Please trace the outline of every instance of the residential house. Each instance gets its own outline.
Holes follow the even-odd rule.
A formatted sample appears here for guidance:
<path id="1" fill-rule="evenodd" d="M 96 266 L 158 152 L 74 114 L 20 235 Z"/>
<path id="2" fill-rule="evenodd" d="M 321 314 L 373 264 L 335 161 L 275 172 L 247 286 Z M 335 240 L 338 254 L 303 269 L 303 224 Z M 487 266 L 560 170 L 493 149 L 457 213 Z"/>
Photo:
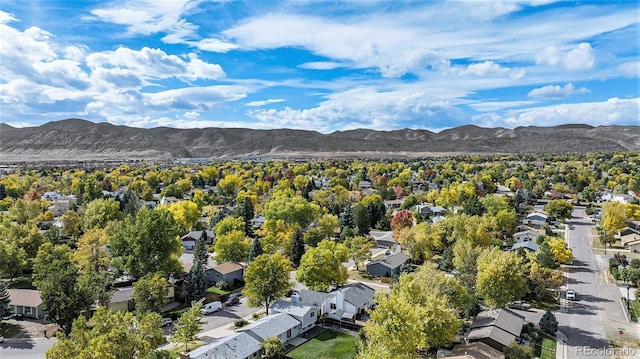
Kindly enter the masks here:
<path id="1" fill-rule="evenodd" d="M 405 199 L 401 198 L 400 199 L 386 200 L 383 201 L 384 205 L 387 210 L 399 209 L 404 202 L 404 200 Z"/>
<path id="2" fill-rule="evenodd" d="M 625 247 L 631 242 L 635 242 L 634 241 L 640 240 L 640 234 L 634 233 L 629 233 L 619 237 L 619 238 L 621 241 L 622 246 Z"/>
<path id="3" fill-rule="evenodd" d="M 60 194 L 55 191 L 46 191 L 42 196 L 43 199 L 50 201 L 54 201 L 60 197 L 61 197 L 61 194 Z"/>
<path id="4" fill-rule="evenodd" d="M 276 313 L 264 317 L 244 327 L 237 329 L 237 332 L 242 333 L 247 333 L 255 339 L 261 342 L 270 337 L 277 337 L 285 344 L 293 338 L 294 338 L 301 333 L 301 323 L 291 315 L 284 313 Z"/>
<path id="5" fill-rule="evenodd" d="M 212 231 L 208 230 L 206 231 L 191 231 L 185 235 L 180 238 L 183 246 L 185 250 L 193 250 L 197 241 L 202 237 L 206 235 L 205 243 L 211 244 L 216 234 Z"/>
<path id="6" fill-rule="evenodd" d="M 631 241 L 626 244 L 625 247 L 627 249 L 632 252 L 636 253 L 640 252 L 640 239 L 632 241 Z"/>
<path id="7" fill-rule="evenodd" d="M 261 342 L 252 336 L 244 332 L 238 332 L 233 334 L 223 337 L 213 342 L 211 342 L 192 351 L 187 354 L 180 354 L 180 359 L 246 359 L 261 358 Z"/>
<path id="8" fill-rule="evenodd" d="M 366 309 L 372 307 L 375 290 L 365 284 L 357 282 L 349 284 L 328 293 L 320 292 L 309 290 L 302 290 L 299 294 L 299 302 L 305 304 L 309 305 L 317 309 L 317 316 L 326 315 L 337 320 L 344 320 L 353 322 L 359 315 L 364 314 Z"/>
<path id="9" fill-rule="evenodd" d="M 291 301 L 278 300 L 272 303 L 270 307 L 270 313 L 285 313 L 290 315 L 296 319 L 301 323 L 300 334 L 314 327 L 318 319 L 318 311 L 312 306 L 303 304 L 299 302 L 299 296 L 295 294 L 291 297 Z"/>
<path id="10" fill-rule="evenodd" d="M 402 252 L 398 252 L 370 262 L 366 263 L 366 272 L 368 275 L 384 277 L 392 277 L 400 273 L 400 267 L 405 263 L 409 262 L 410 258 Z"/>
<path id="11" fill-rule="evenodd" d="M 482 342 L 473 342 L 471 343 L 461 344 L 457 344 L 453 349 L 451 353 L 444 358 L 451 359 L 504 359 L 505 355 L 500 351 L 497 350 Z"/>
<path id="12" fill-rule="evenodd" d="M 526 231 L 522 231 L 514 233 L 513 237 L 515 241 L 515 243 L 531 241 L 535 242 L 540 235 L 537 231 L 529 230 L 524 230 Z"/>
<path id="13" fill-rule="evenodd" d="M 176 203 L 180 200 L 178 198 L 171 196 L 163 196 L 160 201 L 160 204 L 163 205 Z"/>
<path id="14" fill-rule="evenodd" d="M 372 185 L 370 181 L 359 181 L 358 186 L 359 190 L 368 189 L 372 188 Z"/>
<path id="15" fill-rule="evenodd" d="M 536 226 L 543 226 L 547 223 L 548 217 L 546 214 L 539 212 L 535 212 L 528 214 L 526 218 L 528 224 Z"/>
<path id="16" fill-rule="evenodd" d="M 113 293 L 109 303 L 108 308 L 112 311 L 133 311 L 134 307 L 133 295 L 134 287 L 126 287 L 124 288 L 119 288 Z"/>
<path id="17" fill-rule="evenodd" d="M 540 250 L 540 246 L 536 243 L 533 241 L 526 241 L 522 242 L 518 242 L 514 244 L 511 248 L 511 251 L 516 251 L 521 248 L 522 248 L 527 251 L 531 252 L 535 252 L 539 250 Z"/>
<path id="18" fill-rule="evenodd" d="M 217 283 L 222 280 L 232 286 L 236 285 L 236 283 L 243 280 L 244 272 L 244 268 L 241 264 L 234 262 L 226 262 L 221 264 L 205 269 L 205 275 L 208 283 L 213 284 Z"/>
<path id="19" fill-rule="evenodd" d="M 640 233 L 640 221 L 630 220 L 632 221 L 628 221 L 627 223 L 629 227 L 638 233 Z"/>
<path id="20" fill-rule="evenodd" d="M 471 324 L 471 329 L 467 338 L 468 342 L 482 342 L 497 350 L 502 351 L 504 347 L 520 339 L 520 335 L 525 321 L 525 317 L 505 308 L 480 312 Z"/>
<path id="21" fill-rule="evenodd" d="M 47 314 L 42 305 L 42 299 L 38 290 L 24 289 L 8 289 L 9 299 L 9 307 L 11 311 L 16 314 L 21 314 L 24 316 L 39 319 L 43 317 Z"/>
<path id="22" fill-rule="evenodd" d="M 261 228 L 264 224 L 266 220 L 266 218 L 265 217 L 258 214 L 256 214 L 250 221 L 250 223 L 253 229 L 256 229 Z"/>

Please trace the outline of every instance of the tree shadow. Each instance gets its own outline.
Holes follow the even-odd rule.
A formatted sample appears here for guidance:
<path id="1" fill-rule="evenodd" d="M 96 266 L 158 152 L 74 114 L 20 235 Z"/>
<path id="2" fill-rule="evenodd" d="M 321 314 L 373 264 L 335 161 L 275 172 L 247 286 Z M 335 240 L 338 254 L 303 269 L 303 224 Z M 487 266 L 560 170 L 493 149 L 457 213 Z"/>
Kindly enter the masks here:
<path id="1" fill-rule="evenodd" d="M 28 350 L 33 349 L 35 345 L 34 340 L 29 336 L 25 336 L 27 337 L 13 338 L 5 339 L 6 342 L 0 343 L 0 349 L 21 349 Z"/>
<path id="2" fill-rule="evenodd" d="M 609 341 L 603 338 L 596 337 L 595 333 L 583 329 L 564 326 L 560 326 L 559 330 L 563 332 L 568 337 L 567 345 L 574 347 L 604 348 L 609 347 Z M 575 348 L 570 348 L 570 350 L 576 350 Z M 573 352 L 575 355 L 575 351 Z"/>

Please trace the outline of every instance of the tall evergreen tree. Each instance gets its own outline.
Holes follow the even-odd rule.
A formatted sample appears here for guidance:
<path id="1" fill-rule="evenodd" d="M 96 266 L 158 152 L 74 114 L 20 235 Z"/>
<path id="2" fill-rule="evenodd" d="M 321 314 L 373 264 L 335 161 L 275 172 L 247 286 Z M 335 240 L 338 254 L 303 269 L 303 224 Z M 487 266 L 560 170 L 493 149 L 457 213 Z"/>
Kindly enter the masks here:
<path id="1" fill-rule="evenodd" d="M 289 251 L 290 255 L 290 259 L 293 266 L 297 268 L 300 264 L 300 261 L 305 252 L 304 247 L 304 243 L 302 231 L 299 229 L 297 229 L 294 234 L 293 239 L 291 242 L 291 246 Z"/>
<path id="2" fill-rule="evenodd" d="M 251 221 L 254 217 L 254 207 L 251 200 L 248 196 L 244 198 L 244 202 L 240 208 L 240 214 L 244 221 L 245 227 L 245 235 L 249 237 L 253 237 L 253 231 Z"/>
<path id="3" fill-rule="evenodd" d="M 262 248 L 260 240 L 256 236 L 253 240 L 252 246 L 250 250 L 248 258 L 248 262 L 252 262 L 253 260 L 254 259 L 262 254 L 263 254 L 263 248 Z"/>
<path id="4" fill-rule="evenodd" d="M 0 282 L 0 320 L 6 316 L 7 313 L 8 315 L 10 300 L 8 290 L 8 285 L 5 283 Z"/>
<path id="5" fill-rule="evenodd" d="M 347 205 L 345 211 L 341 213 L 340 218 L 340 225 L 343 227 L 354 228 L 355 226 L 353 213 L 352 209 L 350 205 Z"/>
<path id="6" fill-rule="evenodd" d="M 186 277 L 184 284 L 184 288 L 185 296 L 188 302 L 196 301 L 199 300 L 205 296 L 206 289 L 207 285 L 204 271 L 204 267 L 201 261 L 195 261 L 192 267 Z"/>
<path id="7" fill-rule="evenodd" d="M 206 242 L 208 238 L 206 228 L 196 242 L 194 250 L 194 260 L 193 258 L 194 266 L 198 260 L 204 267 L 208 263 L 208 259 L 209 255 L 207 251 Z"/>

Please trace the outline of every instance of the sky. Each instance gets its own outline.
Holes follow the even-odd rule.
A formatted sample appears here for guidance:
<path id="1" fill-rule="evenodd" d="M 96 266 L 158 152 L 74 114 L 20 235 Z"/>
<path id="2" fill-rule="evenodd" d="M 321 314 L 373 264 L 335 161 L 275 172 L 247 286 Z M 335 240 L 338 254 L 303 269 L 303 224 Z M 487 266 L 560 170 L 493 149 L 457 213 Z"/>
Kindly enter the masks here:
<path id="1" fill-rule="evenodd" d="M 571 123 L 597 125 L 640 125 L 640 1 L 444 1 L 318 1 L 94 0 L 0 0 L 0 121 L 17 127 L 36 126 L 50 121 L 74 118 L 138 127 L 204 128 L 211 127 L 264 129 L 283 128 L 311 130 L 325 133 L 361 128 L 383 130 L 410 128 L 435 131 L 467 124 L 488 127 L 548 126 Z"/>

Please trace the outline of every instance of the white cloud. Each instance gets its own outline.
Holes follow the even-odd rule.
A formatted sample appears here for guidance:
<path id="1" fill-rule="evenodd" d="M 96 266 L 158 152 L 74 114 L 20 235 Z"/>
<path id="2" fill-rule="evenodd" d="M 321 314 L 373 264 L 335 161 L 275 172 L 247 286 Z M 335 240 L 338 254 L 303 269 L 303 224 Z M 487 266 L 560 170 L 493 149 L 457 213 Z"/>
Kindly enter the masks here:
<path id="1" fill-rule="evenodd" d="M 13 14 L 5 12 L 1 10 L 0 11 L 0 24 L 4 24 L 16 21 L 17 20 L 14 16 Z"/>
<path id="2" fill-rule="evenodd" d="M 593 125 L 627 124 L 636 125 L 640 116 L 640 98 L 627 99 L 612 98 L 603 102 L 596 102 L 565 104 L 531 108 L 508 111 L 502 118 L 502 122 L 510 127 L 531 125 L 540 126 L 550 126 L 567 123 L 583 123 Z"/>
<path id="3" fill-rule="evenodd" d="M 245 105 L 251 107 L 257 107 L 264 106 L 269 104 L 276 103 L 284 102 L 286 100 L 284 99 L 268 99 L 266 100 L 258 101 L 254 101 L 246 103 Z"/>
<path id="4" fill-rule="evenodd" d="M 538 103 L 538 101 L 527 100 L 529 101 L 487 101 L 471 103 L 467 105 L 477 111 L 484 112 L 490 112 L 495 111 L 502 110 L 506 108 L 512 108 L 526 106 Z"/>
<path id="5" fill-rule="evenodd" d="M 547 64 L 552 66 L 557 65 L 560 61 L 561 55 L 558 49 L 554 46 L 551 46 L 544 49 L 538 54 L 536 56 L 536 64 Z"/>
<path id="6" fill-rule="evenodd" d="M 246 88 L 235 86 L 229 86 L 222 85 L 218 86 L 191 87 L 175 89 L 154 93 L 146 93 L 142 94 L 145 105 L 158 107 L 158 110 L 165 108 L 187 109 L 192 110 L 198 109 L 203 110 L 208 110 L 213 106 L 222 102 L 239 100 L 246 97 Z"/>
<path id="7" fill-rule="evenodd" d="M 589 43 L 581 43 L 575 48 L 570 51 L 566 56 L 564 60 L 564 67 L 569 70 L 587 70 L 592 68 L 594 64 L 595 60 L 595 52 Z"/>
<path id="8" fill-rule="evenodd" d="M 321 62 L 307 62 L 300 65 L 298 67 L 306 69 L 317 70 L 331 70 L 345 66 L 343 64 L 336 62 L 327 61 L 323 61 Z"/>
<path id="9" fill-rule="evenodd" d="M 200 50 L 212 52 L 223 53 L 239 48 L 238 45 L 215 38 L 206 38 L 208 39 L 203 39 L 199 41 L 193 41 L 187 42 L 189 45 L 194 46 L 200 49 Z"/>
<path id="10" fill-rule="evenodd" d="M 640 62 L 636 61 L 634 62 L 627 62 L 622 64 L 617 67 L 618 71 L 624 75 L 625 77 L 632 78 L 640 78 Z"/>
<path id="11" fill-rule="evenodd" d="M 528 94 L 528 97 L 537 98 L 557 99 L 561 99 L 569 97 L 575 94 L 582 94 L 591 92 L 588 89 L 583 87 L 576 89 L 572 83 L 569 83 L 564 86 L 555 85 L 551 85 L 545 86 L 531 90 Z"/>

